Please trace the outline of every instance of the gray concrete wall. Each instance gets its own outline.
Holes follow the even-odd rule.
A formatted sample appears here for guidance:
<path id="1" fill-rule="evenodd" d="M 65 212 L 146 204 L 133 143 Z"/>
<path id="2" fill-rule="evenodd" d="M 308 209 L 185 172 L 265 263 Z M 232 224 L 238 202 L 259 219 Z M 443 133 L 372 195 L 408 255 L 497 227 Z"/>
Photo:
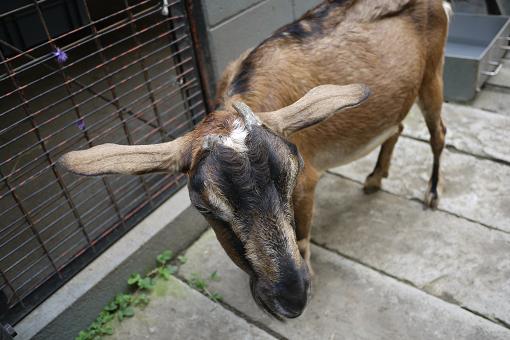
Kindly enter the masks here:
<path id="1" fill-rule="evenodd" d="M 247 49 L 255 46 L 270 35 L 274 31 L 280 27 L 297 19 L 306 11 L 322 1 L 319 0 L 201 0 L 206 28 L 206 35 L 211 56 L 210 64 L 215 82 L 220 77 L 225 67 Z"/>

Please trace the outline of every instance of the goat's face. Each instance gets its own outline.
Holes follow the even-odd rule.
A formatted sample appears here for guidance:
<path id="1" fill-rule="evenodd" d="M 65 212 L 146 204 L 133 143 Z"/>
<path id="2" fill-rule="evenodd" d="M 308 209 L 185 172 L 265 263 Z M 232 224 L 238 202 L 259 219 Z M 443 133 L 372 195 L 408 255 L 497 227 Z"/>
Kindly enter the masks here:
<path id="1" fill-rule="evenodd" d="M 223 136 L 214 135 L 206 137 L 203 148 L 191 171 L 188 186 L 192 203 L 210 223 L 223 247 L 235 263 L 250 275 L 253 298 L 272 315 L 288 317 L 296 317 L 301 314 L 306 304 L 310 283 L 310 279 L 306 266 L 299 253 L 296 241 L 292 195 L 303 162 L 296 147 L 264 127 L 256 125 L 247 127 L 241 118 L 231 120 L 229 128 Z"/>
<path id="2" fill-rule="evenodd" d="M 298 317 L 306 305 L 310 284 L 309 273 L 297 247 L 292 196 L 303 162 L 296 147 L 283 138 L 287 135 L 320 122 L 342 109 L 358 105 L 369 96 L 368 87 L 361 85 L 338 86 L 334 85 L 323 85 L 313 89 L 295 103 L 277 111 L 254 114 L 249 107 L 241 103 L 232 104 L 239 114 L 232 112 L 217 112 L 210 115 L 191 133 L 168 143 L 149 145 L 128 146 L 105 144 L 87 150 L 70 152 L 62 157 L 59 163 L 67 169 L 81 175 L 124 174 L 141 174 L 159 171 L 189 173 L 188 185 L 192 202 L 211 224 L 221 244 L 233 261 L 250 275 L 252 293 L 256 303 L 276 317 Z"/>

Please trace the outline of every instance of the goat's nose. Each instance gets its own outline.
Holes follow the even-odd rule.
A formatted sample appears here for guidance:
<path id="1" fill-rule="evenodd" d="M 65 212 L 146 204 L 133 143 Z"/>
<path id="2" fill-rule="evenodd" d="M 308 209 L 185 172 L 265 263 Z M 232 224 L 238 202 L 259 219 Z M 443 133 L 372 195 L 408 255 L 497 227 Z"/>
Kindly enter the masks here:
<path id="1" fill-rule="evenodd" d="M 277 287 L 275 293 L 275 298 L 281 310 L 280 312 L 287 318 L 294 318 L 301 315 L 307 303 L 309 283 L 306 277 L 297 277 L 281 283 Z"/>

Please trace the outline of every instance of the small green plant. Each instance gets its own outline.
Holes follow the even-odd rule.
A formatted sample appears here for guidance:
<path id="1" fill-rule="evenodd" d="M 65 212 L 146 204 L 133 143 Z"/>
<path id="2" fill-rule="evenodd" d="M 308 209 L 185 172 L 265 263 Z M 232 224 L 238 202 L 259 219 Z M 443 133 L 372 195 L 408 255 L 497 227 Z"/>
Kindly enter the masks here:
<path id="1" fill-rule="evenodd" d="M 141 298 L 141 295 L 137 296 L 130 294 L 122 294 L 118 293 L 112 301 L 105 306 L 96 319 L 87 329 L 80 332 L 76 339 L 77 340 L 92 340 L 99 339 L 103 336 L 113 334 L 113 328 L 109 324 L 116 316 L 120 322 L 125 318 L 133 316 L 135 312 L 132 306 Z"/>
<path id="2" fill-rule="evenodd" d="M 183 255 L 181 255 L 177 257 L 178 261 L 182 264 L 185 264 L 187 261 L 187 257 Z"/>
<path id="3" fill-rule="evenodd" d="M 218 271 L 215 271 L 210 275 L 209 280 L 212 281 L 220 281 L 220 278 L 217 272 Z"/>
<path id="4" fill-rule="evenodd" d="M 211 300 L 215 302 L 220 302 L 223 298 L 219 293 L 215 292 L 211 292 L 208 288 L 209 282 L 214 281 L 218 281 L 221 279 L 215 270 L 209 277 L 208 279 L 203 279 L 200 275 L 196 273 L 192 273 L 190 278 L 188 282 L 189 282 L 190 286 L 196 289 L 204 294 Z"/>
<path id="5" fill-rule="evenodd" d="M 113 334 L 113 328 L 107 325 L 114 317 L 114 315 L 105 310 L 103 310 L 92 324 L 85 330 L 81 331 L 75 339 L 78 340 L 101 339 L 101 336 Z"/>
<path id="6" fill-rule="evenodd" d="M 164 265 L 169 261 L 171 260 L 173 256 L 173 252 L 169 250 L 166 250 L 161 254 L 157 256 L 156 260 L 159 265 Z"/>
<path id="7" fill-rule="evenodd" d="M 113 334 L 113 329 L 109 324 L 115 317 L 120 321 L 135 315 L 135 311 L 134 307 L 142 308 L 150 302 L 149 296 L 145 294 L 153 288 L 157 278 L 161 278 L 167 281 L 179 268 L 169 264 L 173 257 L 172 251 L 167 250 L 156 257 L 157 267 L 144 276 L 137 273 L 132 274 L 127 281 L 132 291 L 131 293 L 117 294 L 114 299 L 105 306 L 96 319 L 87 329 L 80 332 L 74 340 L 97 340 L 104 336 Z M 186 257 L 180 255 L 178 259 L 180 263 L 186 263 Z"/>
<path id="8" fill-rule="evenodd" d="M 138 307 L 143 307 L 148 304 L 150 300 L 148 296 L 144 293 L 140 293 L 134 297 L 133 300 L 133 305 L 134 305 Z"/>
<path id="9" fill-rule="evenodd" d="M 144 290 L 149 290 L 153 288 L 154 284 L 153 280 L 151 276 L 142 277 L 140 274 L 136 273 L 130 276 L 128 280 L 128 284 L 135 289 Z"/>

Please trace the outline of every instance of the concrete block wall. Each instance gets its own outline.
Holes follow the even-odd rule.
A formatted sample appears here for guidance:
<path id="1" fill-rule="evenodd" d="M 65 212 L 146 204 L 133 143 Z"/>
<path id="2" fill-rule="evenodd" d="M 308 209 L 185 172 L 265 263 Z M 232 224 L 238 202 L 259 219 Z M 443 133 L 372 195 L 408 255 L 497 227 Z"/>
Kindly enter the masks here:
<path id="1" fill-rule="evenodd" d="M 215 87 L 216 82 L 229 62 L 236 59 L 243 51 L 258 44 L 278 28 L 295 20 L 308 10 L 318 4 L 322 0 L 201 0 L 206 37 L 210 55 L 209 65 L 213 79 L 211 86 Z"/>

